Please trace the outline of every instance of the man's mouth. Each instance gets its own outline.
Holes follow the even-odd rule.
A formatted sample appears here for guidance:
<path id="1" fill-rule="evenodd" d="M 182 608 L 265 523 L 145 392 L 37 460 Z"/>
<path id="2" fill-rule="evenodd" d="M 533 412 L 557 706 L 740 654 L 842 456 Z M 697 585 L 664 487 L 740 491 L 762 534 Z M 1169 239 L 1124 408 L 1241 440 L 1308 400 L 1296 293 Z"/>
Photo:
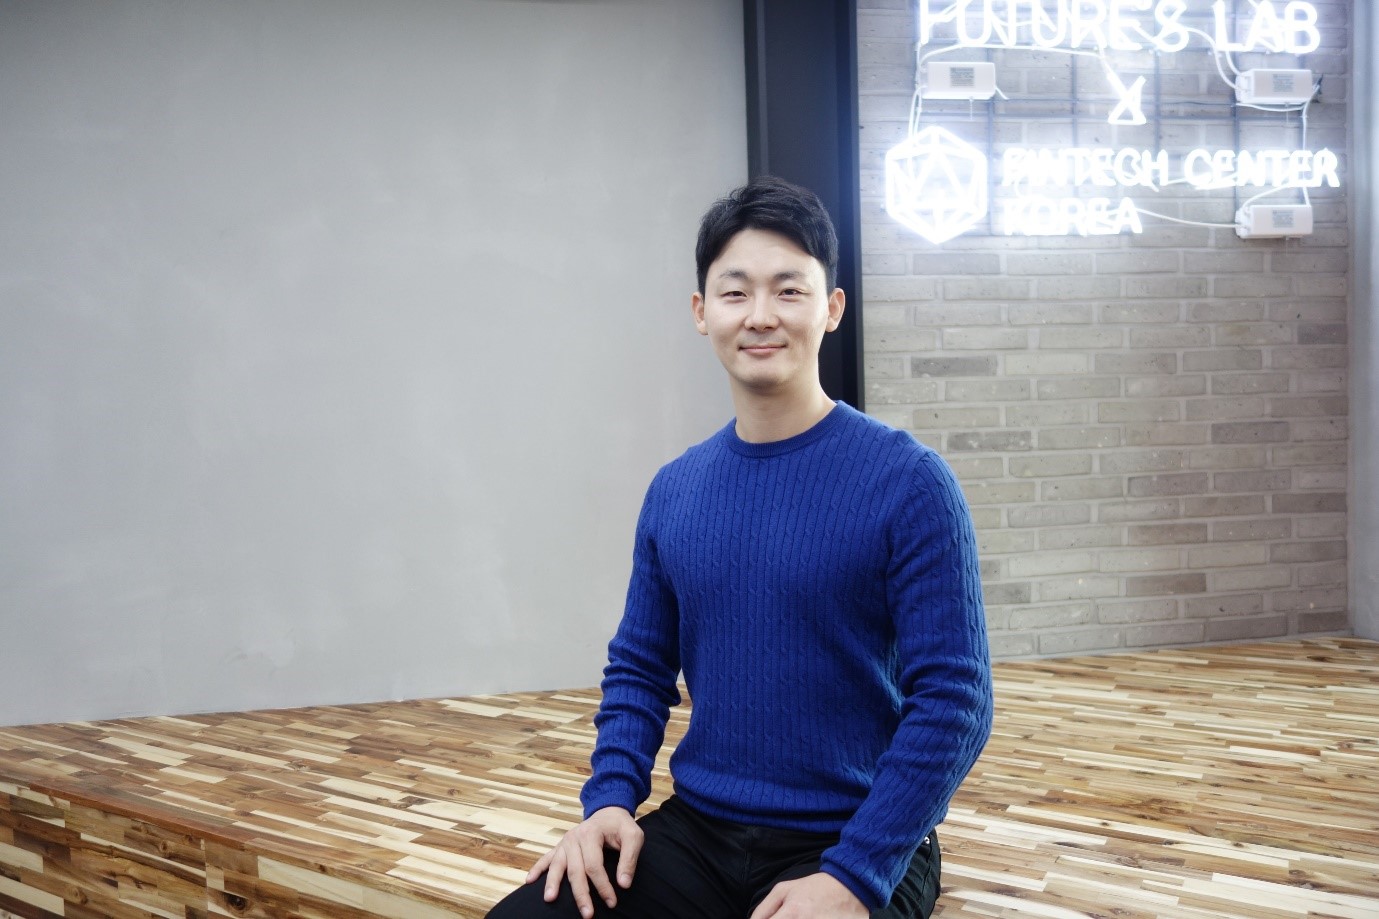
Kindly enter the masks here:
<path id="1" fill-rule="evenodd" d="M 765 355 L 784 348 L 784 344 L 776 343 L 759 343 L 753 344 L 742 345 L 740 349 L 750 354 Z"/>

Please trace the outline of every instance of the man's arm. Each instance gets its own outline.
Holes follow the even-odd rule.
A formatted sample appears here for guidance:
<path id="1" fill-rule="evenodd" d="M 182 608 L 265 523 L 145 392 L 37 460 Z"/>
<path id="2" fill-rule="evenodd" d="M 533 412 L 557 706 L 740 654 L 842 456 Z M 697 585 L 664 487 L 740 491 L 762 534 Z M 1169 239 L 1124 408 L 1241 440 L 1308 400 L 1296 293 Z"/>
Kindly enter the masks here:
<path id="1" fill-rule="evenodd" d="M 593 916 L 590 886 L 610 907 L 616 904 L 616 892 L 604 865 L 604 848 L 619 850 L 617 885 L 629 887 L 644 837 L 633 817 L 637 808 L 650 794 L 652 765 L 662 743 L 670 706 L 679 705 L 678 607 L 661 570 L 654 535 L 657 512 L 655 479 L 645 498 L 637 527 L 632 571 L 623 618 L 609 646 L 609 659 L 602 684 L 603 698 L 595 720 L 599 735 L 592 758 L 592 774 L 580 794 L 586 818 L 533 866 L 526 879 L 529 884 L 546 872 L 545 900 L 554 901 L 563 878 L 568 878 L 582 916 Z"/>
<path id="2" fill-rule="evenodd" d="M 868 908 L 878 908 L 888 901 L 924 836 L 944 817 L 948 803 L 989 737 L 992 717 L 991 673 L 975 539 L 967 506 L 951 470 L 936 453 L 928 452 L 918 461 L 910 497 L 893 519 L 887 593 L 897 634 L 900 665 L 901 719 L 889 749 L 880 758 L 871 792 L 843 830 L 839 844 L 824 852 L 822 870 L 843 884 Z"/>

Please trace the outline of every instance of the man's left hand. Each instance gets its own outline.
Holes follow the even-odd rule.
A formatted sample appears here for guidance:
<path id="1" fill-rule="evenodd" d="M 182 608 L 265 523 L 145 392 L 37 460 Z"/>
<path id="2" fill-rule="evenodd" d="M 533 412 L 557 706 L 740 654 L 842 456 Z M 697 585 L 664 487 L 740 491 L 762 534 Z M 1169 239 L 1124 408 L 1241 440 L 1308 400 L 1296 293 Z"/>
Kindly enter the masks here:
<path id="1" fill-rule="evenodd" d="M 776 884 L 749 919 L 867 919 L 871 912 L 847 887 L 830 875 L 820 872 L 799 879 Z"/>

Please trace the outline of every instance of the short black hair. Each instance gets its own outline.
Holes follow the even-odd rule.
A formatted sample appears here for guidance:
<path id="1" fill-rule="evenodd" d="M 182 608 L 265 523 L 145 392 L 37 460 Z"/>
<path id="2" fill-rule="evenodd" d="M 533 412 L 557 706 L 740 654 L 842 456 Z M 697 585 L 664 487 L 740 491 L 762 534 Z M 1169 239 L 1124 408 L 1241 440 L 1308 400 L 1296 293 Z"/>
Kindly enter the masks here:
<path id="1" fill-rule="evenodd" d="M 708 269 L 735 235 L 746 229 L 758 229 L 778 233 L 790 239 L 822 264 L 829 292 L 836 287 L 838 259 L 838 240 L 832 221 L 822 202 L 814 192 L 774 176 L 764 175 L 756 178 L 715 202 L 702 218 L 695 252 L 699 293 L 704 294 Z"/>

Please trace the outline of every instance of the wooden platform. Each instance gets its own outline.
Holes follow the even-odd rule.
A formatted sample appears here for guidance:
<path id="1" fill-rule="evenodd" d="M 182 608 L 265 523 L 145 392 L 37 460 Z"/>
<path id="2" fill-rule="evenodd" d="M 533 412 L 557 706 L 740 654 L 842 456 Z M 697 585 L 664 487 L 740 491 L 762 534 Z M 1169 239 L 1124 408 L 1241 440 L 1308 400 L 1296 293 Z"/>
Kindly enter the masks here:
<path id="1" fill-rule="evenodd" d="M 23 917 L 479 917 L 578 816 L 575 796 L 587 769 L 597 692 L 577 691 L 0 729 L 0 912 Z M 1275 919 L 1379 917 L 1379 643 L 1331 639 L 997 665 L 997 732 L 941 828 L 945 872 L 939 917 Z M 686 712 L 675 713 L 671 738 L 682 736 Z M 668 793 L 662 753 L 656 799 Z"/>

